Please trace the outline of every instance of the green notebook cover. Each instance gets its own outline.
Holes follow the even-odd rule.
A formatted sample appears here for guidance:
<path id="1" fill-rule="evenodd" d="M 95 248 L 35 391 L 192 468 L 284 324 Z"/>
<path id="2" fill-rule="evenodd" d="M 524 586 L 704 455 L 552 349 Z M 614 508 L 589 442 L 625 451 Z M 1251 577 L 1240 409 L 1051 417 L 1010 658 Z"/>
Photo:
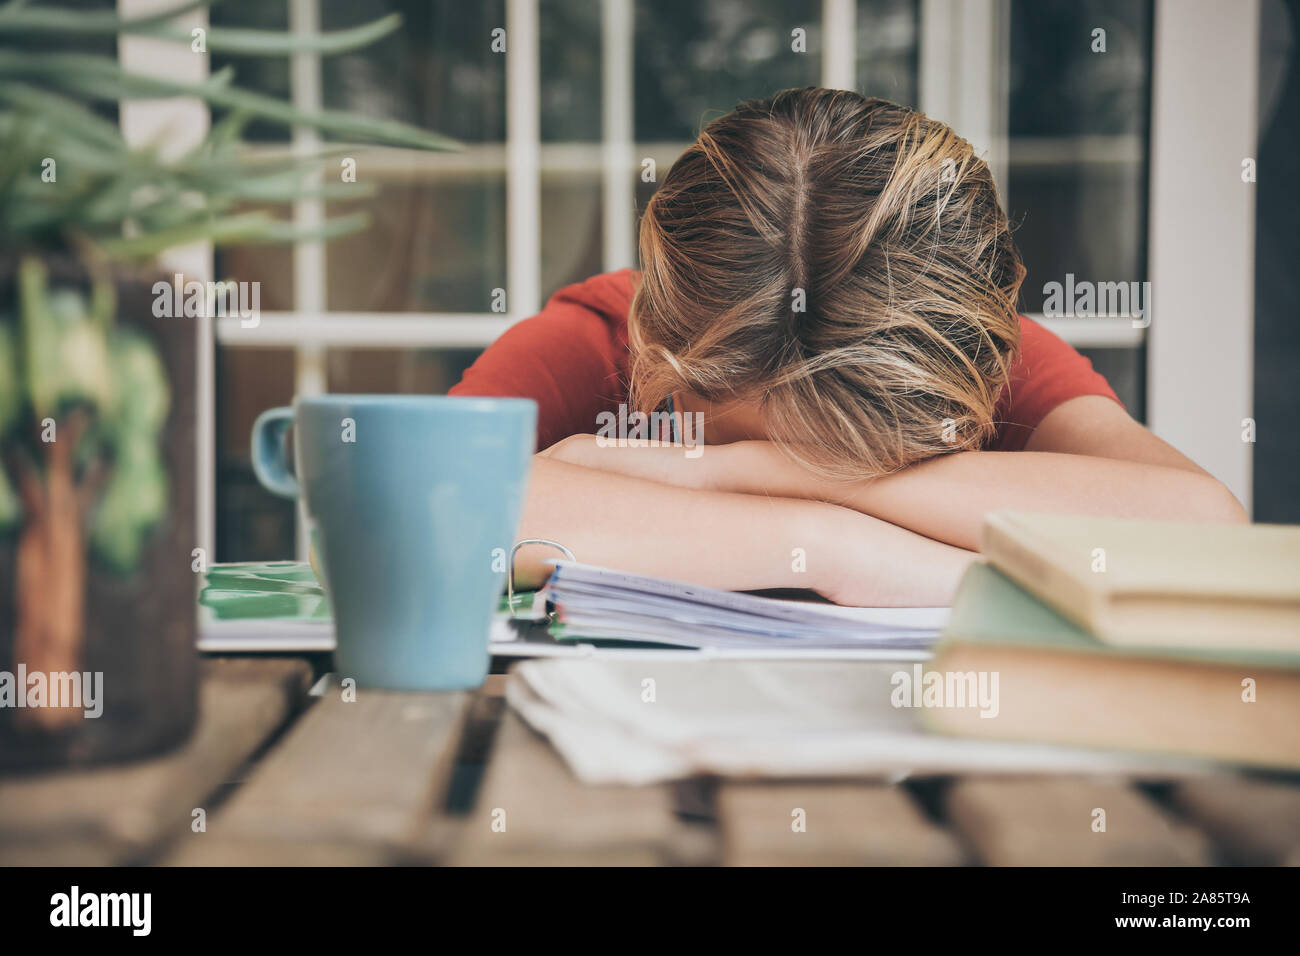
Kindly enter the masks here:
<path id="1" fill-rule="evenodd" d="M 1286 669 L 1300 669 L 1300 655 L 1269 652 L 1235 652 L 1228 648 L 1215 651 L 1161 647 L 1120 647 L 1102 642 L 1040 601 L 988 563 L 979 562 L 972 565 L 963 577 L 954 600 L 949 622 L 942 635 L 937 652 L 954 643 L 979 643 L 1008 646 L 1030 646 L 1048 650 L 1237 665 L 1241 664 Z"/>
<path id="2" fill-rule="evenodd" d="M 222 621 L 274 620 L 279 621 L 330 621 L 330 610 L 324 594 L 308 562 L 254 562 L 212 565 L 206 573 L 204 585 L 199 595 L 199 604 L 205 620 Z"/>
<path id="3" fill-rule="evenodd" d="M 331 614 L 325 594 L 308 562 L 277 561 L 216 564 L 208 569 L 199 598 L 200 613 L 206 621 L 330 621 Z M 516 591 L 515 602 L 521 614 L 531 607 L 535 591 Z M 499 606 L 499 613 L 508 612 L 507 598 L 503 593 Z"/>

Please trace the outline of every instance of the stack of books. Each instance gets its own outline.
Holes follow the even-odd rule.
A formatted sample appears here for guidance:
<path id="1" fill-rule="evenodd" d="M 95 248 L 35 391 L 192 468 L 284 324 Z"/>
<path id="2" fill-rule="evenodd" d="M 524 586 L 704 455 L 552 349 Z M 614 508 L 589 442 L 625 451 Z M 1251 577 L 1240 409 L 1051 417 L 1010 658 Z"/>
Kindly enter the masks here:
<path id="1" fill-rule="evenodd" d="M 931 729 L 962 735 L 1193 756 L 1257 767 L 1300 769 L 1300 527 L 1144 521 L 1002 512 L 987 519 L 981 548 L 986 561 L 972 567 L 959 588 L 948 624 L 929 669 L 938 675 L 996 674 L 1000 700 L 994 717 L 970 707 L 944 706 L 941 693 L 924 712 Z"/>

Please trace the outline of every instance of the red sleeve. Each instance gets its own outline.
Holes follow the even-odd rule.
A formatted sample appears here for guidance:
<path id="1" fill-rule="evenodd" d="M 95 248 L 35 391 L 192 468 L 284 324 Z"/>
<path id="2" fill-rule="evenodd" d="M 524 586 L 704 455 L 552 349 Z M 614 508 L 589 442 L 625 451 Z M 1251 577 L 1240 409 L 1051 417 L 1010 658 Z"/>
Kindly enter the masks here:
<path id="1" fill-rule="evenodd" d="M 1011 368 L 1009 380 L 997 405 L 998 430 L 988 449 L 1002 451 L 1021 451 L 1033 431 L 1048 413 L 1069 399 L 1086 395 L 1105 396 L 1122 405 L 1118 397 L 1103 376 L 1094 370 L 1091 361 L 1049 330 L 1021 315 L 1021 339 L 1019 356 Z"/>
<path id="2" fill-rule="evenodd" d="M 474 363 L 448 394 L 466 396 L 528 397 L 538 402 L 538 449 L 545 448 L 570 435 L 596 431 L 598 414 L 627 401 L 627 318 L 637 274 L 631 269 L 596 276 L 555 292 L 538 315 L 519 322 L 506 331 Z"/>

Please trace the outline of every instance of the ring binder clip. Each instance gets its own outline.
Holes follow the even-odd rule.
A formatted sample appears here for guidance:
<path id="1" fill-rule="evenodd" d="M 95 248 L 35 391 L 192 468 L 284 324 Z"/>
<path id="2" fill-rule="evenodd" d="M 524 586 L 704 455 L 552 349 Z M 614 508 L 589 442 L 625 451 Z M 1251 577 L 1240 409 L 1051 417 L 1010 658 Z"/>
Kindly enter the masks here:
<path id="1" fill-rule="evenodd" d="M 532 538 L 517 541 L 513 546 L 509 555 L 507 571 L 507 601 L 510 612 L 513 616 L 515 609 L 515 603 L 513 585 L 513 573 L 515 553 L 523 546 L 533 544 L 545 545 L 559 550 L 571 561 L 577 560 L 573 553 L 563 545 L 548 539 Z"/>

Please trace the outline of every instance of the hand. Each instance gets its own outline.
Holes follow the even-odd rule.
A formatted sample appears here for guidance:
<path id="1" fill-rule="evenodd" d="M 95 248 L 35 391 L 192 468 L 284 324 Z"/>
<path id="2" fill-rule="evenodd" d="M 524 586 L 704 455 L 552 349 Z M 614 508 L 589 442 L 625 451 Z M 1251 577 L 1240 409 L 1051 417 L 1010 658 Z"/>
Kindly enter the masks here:
<path id="1" fill-rule="evenodd" d="M 978 555 L 926 538 L 893 524 L 847 508 L 821 503 L 810 503 L 815 510 L 809 512 L 806 553 L 808 587 L 837 605 L 865 607 L 948 606 L 964 573 Z"/>

